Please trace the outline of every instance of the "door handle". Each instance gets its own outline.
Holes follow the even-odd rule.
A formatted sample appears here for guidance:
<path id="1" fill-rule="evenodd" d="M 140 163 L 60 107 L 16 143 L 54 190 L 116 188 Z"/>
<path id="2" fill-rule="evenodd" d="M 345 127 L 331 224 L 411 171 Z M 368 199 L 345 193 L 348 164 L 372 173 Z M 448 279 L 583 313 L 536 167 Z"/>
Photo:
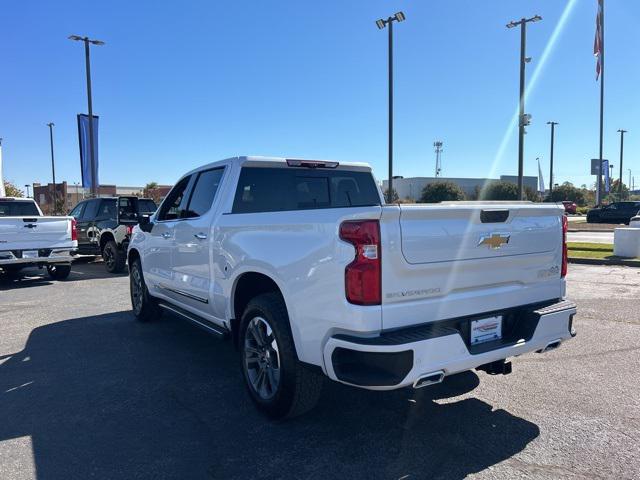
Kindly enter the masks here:
<path id="1" fill-rule="evenodd" d="M 198 233 L 193 235 L 199 240 L 203 240 L 207 239 L 207 235 L 203 233 Z"/>
<path id="2" fill-rule="evenodd" d="M 167 232 L 163 232 L 161 236 L 165 239 L 169 239 L 171 237 L 171 233 Z"/>

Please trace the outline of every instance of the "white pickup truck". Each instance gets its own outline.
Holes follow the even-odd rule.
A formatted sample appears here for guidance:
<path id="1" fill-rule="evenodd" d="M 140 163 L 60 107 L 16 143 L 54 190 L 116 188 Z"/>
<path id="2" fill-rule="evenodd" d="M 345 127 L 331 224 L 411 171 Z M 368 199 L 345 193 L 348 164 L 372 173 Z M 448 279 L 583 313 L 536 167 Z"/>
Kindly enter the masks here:
<path id="1" fill-rule="evenodd" d="M 22 269 L 31 266 L 46 267 L 51 278 L 61 280 L 67 278 L 71 269 L 72 255 L 77 248 L 77 240 L 76 223 L 73 217 L 53 216 L 43 216 L 39 207 L 33 199 L 26 198 L 0 197 L 0 267 L 6 274 L 14 276 Z"/>
<path id="2" fill-rule="evenodd" d="M 506 359 L 532 351 L 544 352 L 575 336 L 573 325 L 576 306 L 565 298 L 566 252 L 566 219 L 561 206 L 520 202 L 457 202 L 427 205 L 386 205 L 369 167 L 365 164 L 255 157 L 237 157 L 213 163 L 189 172 L 180 179 L 153 216 L 144 217 L 133 233 L 128 253 L 132 309 L 138 320 L 154 320 L 162 310 L 171 311 L 214 333 L 232 338 L 240 352 L 242 369 L 249 394 L 260 410 L 275 418 L 297 415 L 312 407 L 319 396 L 323 376 L 353 386 L 374 390 L 418 388 L 443 381 L 443 377 L 476 368 L 491 374 L 506 374 L 512 370 Z"/>

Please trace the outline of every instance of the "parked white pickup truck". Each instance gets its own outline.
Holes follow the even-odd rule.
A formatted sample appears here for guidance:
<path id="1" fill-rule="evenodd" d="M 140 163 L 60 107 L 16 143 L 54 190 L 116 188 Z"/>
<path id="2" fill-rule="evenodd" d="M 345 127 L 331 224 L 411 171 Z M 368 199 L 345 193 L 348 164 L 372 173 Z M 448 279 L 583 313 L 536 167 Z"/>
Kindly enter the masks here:
<path id="1" fill-rule="evenodd" d="M 315 404 L 324 376 L 349 385 L 375 390 L 420 387 L 440 382 L 446 376 L 476 368 L 492 374 L 510 373 L 511 365 L 505 359 L 533 351 L 544 352 L 573 337 L 574 304 L 565 299 L 566 249 L 566 219 L 561 206 L 523 202 L 457 202 L 427 205 L 386 205 L 368 165 L 361 164 L 254 157 L 237 157 L 210 164 L 182 176 L 153 217 L 145 217 L 134 231 L 128 254 L 133 312 L 139 320 L 154 320 L 163 309 L 173 312 L 212 332 L 231 337 L 241 352 L 242 371 L 250 396 L 260 409 L 275 418 L 300 414 Z"/>
<path id="2" fill-rule="evenodd" d="M 0 267 L 6 274 L 15 275 L 22 269 L 31 266 L 46 267 L 51 278 L 61 280 L 67 278 L 71 269 L 72 255 L 77 248 L 77 242 L 76 223 L 73 217 L 53 216 L 43 216 L 41 210 L 33 199 L 0 197 Z"/>

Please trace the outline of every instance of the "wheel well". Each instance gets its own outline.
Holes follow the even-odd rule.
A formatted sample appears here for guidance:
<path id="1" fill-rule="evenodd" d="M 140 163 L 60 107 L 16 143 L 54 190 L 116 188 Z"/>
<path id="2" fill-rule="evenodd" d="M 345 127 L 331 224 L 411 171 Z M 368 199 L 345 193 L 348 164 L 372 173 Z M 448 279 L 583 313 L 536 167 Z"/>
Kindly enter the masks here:
<path id="1" fill-rule="evenodd" d="M 113 234 L 109 233 L 105 233 L 100 236 L 100 251 L 103 251 L 105 246 L 107 242 L 111 241 L 115 241 Z"/>
<path id="2" fill-rule="evenodd" d="M 241 275 L 239 279 L 237 280 L 233 298 L 233 315 L 231 321 L 231 328 L 234 343 L 237 347 L 238 330 L 240 319 L 248 303 L 257 296 L 266 293 L 274 292 L 282 296 L 282 293 L 276 283 L 269 276 L 256 272 L 249 272 Z"/>
<path id="3" fill-rule="evenodd" d="M 128 254 L 128 256 L 127 258 L 129 267 L 130 269 L 133 262 L 133 261 L 140 258 L 140 256 L 139 252 L 135 249 L 131 249 Z"/>

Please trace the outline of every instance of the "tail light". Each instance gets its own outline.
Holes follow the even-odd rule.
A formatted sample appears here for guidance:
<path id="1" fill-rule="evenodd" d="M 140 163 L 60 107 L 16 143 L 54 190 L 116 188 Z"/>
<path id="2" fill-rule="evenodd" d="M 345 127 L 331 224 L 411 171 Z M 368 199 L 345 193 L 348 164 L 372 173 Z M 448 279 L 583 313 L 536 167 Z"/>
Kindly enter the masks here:
<path id="1" fill-rule="evenodd" d="M 131 236 L 133 231 L 134 226 L 130 225 L 129 225 L 127 226 L 126 227 L 126 235 Z"/>
<path id="2" fill-rule="evenodd" d="M 568 218 L 566 215 L 562 215 L 562 254 L 561 277 L 563 278 L 567 275 L 568 265 L 567 235 L 568 227 Z"/>
<path id="3" fill-rule="evenodd" d="M 364 221 L 345 221 L 340 226 L 339 235 L 342 240 L 352 244 L 355 248 L 355 259 L 345 268 L 345 291 L 347 300 L 351 303 L 359 305 L 381 305 L 381 259 L 380 228 L 378 220 L 366 220 Z"/>
<path id="4" fill-rule="evenodd" d="M 72 218 L 71 225 L 71 239 L 72 241 L 76 241 L 78 240 L 77 229 L 77 220 L 74 218 Z"/>

